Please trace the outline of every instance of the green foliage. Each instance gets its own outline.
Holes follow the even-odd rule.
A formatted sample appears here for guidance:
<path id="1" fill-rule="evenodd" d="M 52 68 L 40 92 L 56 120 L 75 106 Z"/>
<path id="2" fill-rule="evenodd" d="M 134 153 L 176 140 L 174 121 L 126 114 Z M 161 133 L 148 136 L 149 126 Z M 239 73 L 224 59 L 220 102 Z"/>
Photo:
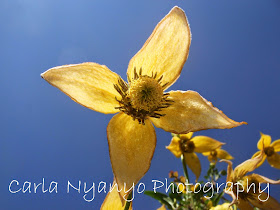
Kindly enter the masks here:
<path id="1" fill-rule="evenodd" d="M 221 177 L 226 175 L 224 170 L 219 171 L 216 167 L 216 164 L 210 163 L 207 173 L 204 177 L 205 178 L 196 184 L 200 183 L 201 189 L 203 185 L 205 190 L 195 190 L 193 185 L 192 189 L 188 189 L 185 187 L 184 191 L 180 193 L 181 190 L 176 189 L 179 183 L 184 184 L 188 183 L 188 177 L 186 177 L 186 183 L 182 183 L 182 179 L 180 176 L 180 180 L 177 176 L 172 176 L 173 180 L 172 183 L 174 184 L 175 188 L 174 192 L 170 190 L 167 195 L 159 192 L 149 191 L 145 191 L 145 194 L 157 200 L 168 209 L 177 210 L 186 210 L 184 209 L 193 210 L 205 210 L 209 209 L 209 207 L 218 205 L 220 200 L 224 195 L 223 191 L 217 193 L 217 188 L 215 184 Z M 206 183 L 212 183 L 213 189 L 209 189 L 212 187 L 206 185 Z"/>

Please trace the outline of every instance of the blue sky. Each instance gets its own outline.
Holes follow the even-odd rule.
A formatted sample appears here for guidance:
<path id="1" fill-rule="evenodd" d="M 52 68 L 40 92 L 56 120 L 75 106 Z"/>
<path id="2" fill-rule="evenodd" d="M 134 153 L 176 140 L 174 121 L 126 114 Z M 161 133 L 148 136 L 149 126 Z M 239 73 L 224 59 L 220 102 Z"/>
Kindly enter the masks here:
<path id="1" fill-rule="evenodd" d="M 226 143 L 225 148 L 235 157 L 234 162 L 235 166 L 249 158 L 257 151 L 256 145 L 261 131 L 272 136 L 273 141 L 280 138 L 279 126 L 280 112 L 279 84 L 280 76 L 280 27 L 280 4 L 278 0 L 263 1 L 259 0 L 235 1 L 156 0 L 128 1 L 98 0 L 67 1 L 42 0 L 38 1 L 24 0 L 5 0 L 0 2 L 0 26 L 1 34 L 0 62 L 1 70 L 0 85 L 1 109 L 0 134 L 0 209 L 99 209 L 106 194 L 96 194 L 95 199 L 90 203 L 83 201 L 83 195 L 76 192 L 66 193 L 67 179 L 76 184 L 80 180 L 89 184 L 104 181 L 110 183 L 113 178 L 110 162 L 106 137 L 106 126 L 112 116 L 94 112 L 75 103 L 57 89 L 51 86 L 40 77 L 41 73 L 54 66 L 90 61 L 104 64 L 125 78 L 127 66 L 130 59 L 141 47 L 159 21 L 176 5 L 185 10 L 191 27 L 192 39 L 189 57 L 178 80 L 169 90 L 195 90 L 234 120 L 248 122 L 248 125 L 228 130 L 210 130 L 198 132 L 197 135 L 207 135 Z M 182 174 L 180 161 L 164 148 L 170 141 L 170 134 L 157 128 L 157 145 L 150 169 L 142 180 L 148 190 L 152 189 L 152 179 L 164 180 L 170 170 L 177 170 Z M 48 185 L 52 181 L 58 182 L 58 193 L 9 193 L 8 187 L 11 181 L 15 179 L 22 185 L 24 181 L 42 182 L 43 177 Z M 156 201 L 140 193 L 134 200 L 134 209 L 155 209 L 160 206 Z M 272 168 L 266 162 L 256 172 L 272 179 L 280 179 L 280 171 Z M 270 192 L 279 200 L 280 187 L 272 186 Z M 208 167 L 208 163 L 205 157 L 200 155 L 204 174 Z M 221 169 L 226 165 L 220 164 Z"/>

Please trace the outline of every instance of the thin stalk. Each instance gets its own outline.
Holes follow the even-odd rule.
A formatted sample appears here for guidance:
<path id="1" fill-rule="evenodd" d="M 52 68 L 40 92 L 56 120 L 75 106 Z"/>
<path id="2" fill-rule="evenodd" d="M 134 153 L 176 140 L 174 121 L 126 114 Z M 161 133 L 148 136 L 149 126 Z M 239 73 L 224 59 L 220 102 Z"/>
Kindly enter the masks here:
<path id="1" fill-rule="evenodd" d="M 184 174 L 189 184 L 189 177 L 187 167 L 185 161 L 184 155 L 182 153 L 181 158 L 182 164 L 183 166 Z"/>
<path id="2" fill-rule="evenodd" d="M 184 174 L 186 179 L 186 183 L 189 184 L 190 182 L 189 178 L 188 171 L 185 160 L 183 153 L 181 156 L 181 161 L 183 166 Z M 194 196 L 190 195 L 189 196 L 191 200 L 191 205 L 194 209 L 194 207 L 193 203 L 194 205 L 193 197 Z M 188 193 L 190 189 L 190 185 L 187 185 L 187 191 Z"/>
<path id="3" fill-rule="evenodd" d="M 124 210 L 129 210 L 130 204 L 131 204 L 132 192 L 131 192 L 128 197 L 126 203 Z"/>

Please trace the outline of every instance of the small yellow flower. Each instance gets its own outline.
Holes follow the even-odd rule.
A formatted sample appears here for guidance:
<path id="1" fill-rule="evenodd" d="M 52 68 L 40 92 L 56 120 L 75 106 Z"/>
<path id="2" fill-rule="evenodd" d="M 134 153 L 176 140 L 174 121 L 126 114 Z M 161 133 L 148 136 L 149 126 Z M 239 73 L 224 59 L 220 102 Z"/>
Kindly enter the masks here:
<path id="1" fill-rule="evenodd" d="M 166 209 L 165 205 L 160 206 L 162 207 L 157 208 L 157 210 L 166 210 Z"/>
<path id="2" fill-rule="evenodd" d="M 261 137 L 257 144 L 257 148 L 261 151 L 256 152 L 252 157 L 252 158 L 258 156 L 261 152 L 263 149 L 264 153 L 263 158 L 261 162 L 259 163 L 258 167 L 263 164 L 263 163 L 267 157 L 267 159 L 269 164 L 273 167 L 280 169 L 280 154 L 276 153 L 279 152 L 280 152 L 280 139 L 277 140 L 272 143 L 271 142 L 271 136 L 261 133 Z"/>
<path id="3" fill-rule="evenodd" d="M 181 134 L 173 137 L 169 146 L 165 147 L 169 150 L 178 158 L 183 154 L 186 163 L 190 168 L 195 175 L 197 180 L 199 178 L 201 171 L 201 166 L 200 161 L 195 152 L 199 153 L 203 153 L 207 152 L 212 151 L 220 147 L 225 144 L 206 136 L 196 136 L 192 138 L 193 132 L 191 132 L 187 134 Z"/>
<path id="4" fill-rule="evenodd" d="M 230 205 L 230 203 L 223 203 L 225 204 L 218 205 L 214 207 L 211 207 L 210 210 L 233 210 L 233 209 Z"/>
<path id="5" fill-rule="evenodd" d="M 253 209 L 252 205 L 261 209 L 280 209 L 280 203 L 276 200 L 263 191 L 261 194 L 253 190 L 253 187 L 250 188 L 251 184 L 255 184 L 257 191 L 259 187 L 259 183 L 280 184 L 280 180 L 276 181 L 260 175 L 256 174 L 245 175 L 250 172 L 256 169 L 258 164 L 262 161 L 263 157 L 263 152 L 255 158 L 248 159 L 250 160 L 245 161 L 239 165 L 233 170 L 232 167 L 232 162 L 228 160 L 221 160 L 221 162 L 228 162 L 227 175 L 227 183 L 229 183 L 228 187 L 224 192 L 228 194 L 233 198 L 231 205 L 236 203 L 240 210 L 248 210 Z M 266 200 L 268 197 L 267 201 L 262 202 L 261 200 Z M 245 191 L 241 192 L 243 188 Z M 240 189 L 238 193 L 238 187 Z M 238 196 L 237 198 L 237 192 Z"/>
<path id="6" fill-rule="evenodd" d="M 201 153 L 208 158 L 209 162 L 213 162 L 216 163 L 219 157 L 219 159 L 223 159 L 230 160 L 234 158 L 226 151 L 220 148 L 207 152 Z"/>
<path id="7" fill-rule="evenodd" d="M 107 114 L 116 114 L 109 123 L 107 129 L 107 135 L 111 162 L 114 175 L 119 186 L 123 189 L 126 182 L 126 189 L 130 188 L 140 180 L 149 168 L 156 144 L 156 135 L 153 125 L 169 132 L 184 133 L 206 129 L 217 128 L 223 129 L 235 127 L 243 124 L 230 119 L 196 92 L 192 91 L 172 91 L 164 93 L 179 77 L 184 64 L 188 56 L 191 39 L 191 33 L 187 19 L 183 10 L 176 6 L 160 21 L 140 51 L 130 60 L 127 71 L 127 83 L 119 75 L 109 70 L 106 66 L 95 63 L 85 63 L 55 67 L 50 69 L 41 75 L 50 84 L 58 88 L 76 102 L 92 110 Z M 125 196 L 124 190 L 120 192 L 121 196 Z"/>

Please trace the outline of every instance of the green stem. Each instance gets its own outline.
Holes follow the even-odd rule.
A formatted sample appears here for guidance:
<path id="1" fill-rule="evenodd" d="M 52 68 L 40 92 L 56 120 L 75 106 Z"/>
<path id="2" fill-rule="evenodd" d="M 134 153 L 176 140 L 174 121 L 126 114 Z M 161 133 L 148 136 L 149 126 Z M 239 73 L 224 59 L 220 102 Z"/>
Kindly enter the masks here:
<path id="1" fill-rule="evenodd" d="M 130 204 L 131 204 L 132 192 L 131 192 L 128 197 L 126 203 L 124 210 L 129 210 Z"/>
<path id="2" fill-rule="evenodd" d="M 187 168 L 185 160 L 183 153 L 181 156 L 181 160 L 183 167 L 184 173 L 186 180 L 187 183 L 189 184 L 190 182 Z M 194 204 L 193 197 L 194 196 L 190 195 L 189 196 L 191 200 L 191 206 L 194 207 L 193 204 Z M 187 185 L 187 190 L 188 188 L 187 192 L 188 191 L 190 190 L 190 186 L 191 185 Z"/>
<path id="3" fill-rule="evenodd" d="M 185 161 L 184 155 L 182 153 L 181 158 L 182 164 L 183 166 L 184 174 L 189 184 L 189 177 L 187 167 Z"/>
<path id="4" fill-rule="evenodd" d="M 222 197 L 223 197 L 224 193 L 225 192 L 221 192 L 216 198 L 217 199 L 212 200 L 212 201 L 214 205 L 214 206 L 218 205 L 219 202 Z"/>

